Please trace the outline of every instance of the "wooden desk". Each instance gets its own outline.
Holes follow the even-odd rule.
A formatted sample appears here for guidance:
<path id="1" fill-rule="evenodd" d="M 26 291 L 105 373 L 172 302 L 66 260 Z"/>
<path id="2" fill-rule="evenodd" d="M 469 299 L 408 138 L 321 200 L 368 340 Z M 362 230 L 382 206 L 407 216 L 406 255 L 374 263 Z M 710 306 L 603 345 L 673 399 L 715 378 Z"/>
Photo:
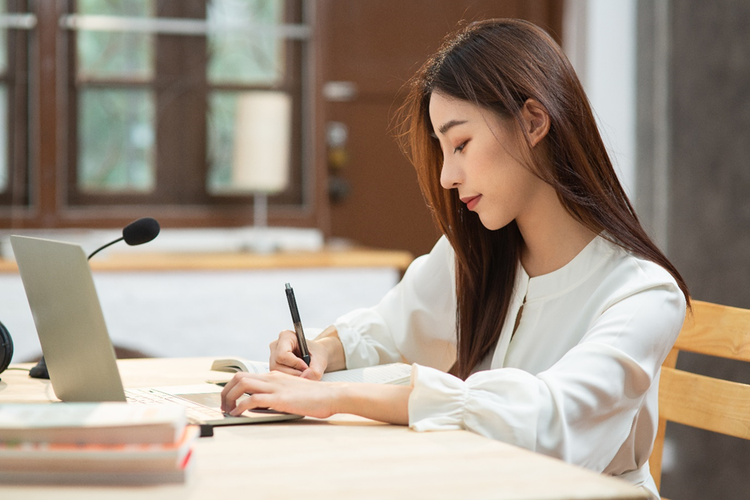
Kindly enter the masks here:
<path id="1" fill-rule="evenodd" d="M 466 431 L 433 432 L 417 433 L 405 427 L 388 425 L 348 415 L 342 415 L 324 420 L 306 418 L 296 422 L 216 428 L 214 437 L 199 439 L 195 445 L 192 475 L 186 484 L 140 487 L 84 487 L 0 486 L 0 499 L 71 499 L 132 498 L 136 495 L 160 499 L 186 499 L 227 498 L 331 500 L 338 499 L 437 499 L 448 498 L 580 500 L 643 499 L 648 497 L 626 483 Z M 211 358 L 119 360 L 123 382 L 129 387 L 199 382 L 229 375 L 209 371 Z M 49 401 L 54 399 L 49 382 L 29 378 L 23 371 L 6 371 L 0 383 L 0 402 Z"/>
<path id="2" fill-rule="evenodd" d="M 96 271 L 164 271 L 187 270 L 269 269 L 294 268 L 356 267 L 384 267 L 393 268 L 403 273 L 414 258 L 408 251 L 353 248 L 344 250 L 326 249 L 315 252 L 279 252 L 264 254 L 238 252 L 234 253 L 147 253 L 143 252 L 117 253 L 92 259 L 91 268 Z M 0 272 L 17 272 L 17 265 L 12 261 L 0 259 Z"/>

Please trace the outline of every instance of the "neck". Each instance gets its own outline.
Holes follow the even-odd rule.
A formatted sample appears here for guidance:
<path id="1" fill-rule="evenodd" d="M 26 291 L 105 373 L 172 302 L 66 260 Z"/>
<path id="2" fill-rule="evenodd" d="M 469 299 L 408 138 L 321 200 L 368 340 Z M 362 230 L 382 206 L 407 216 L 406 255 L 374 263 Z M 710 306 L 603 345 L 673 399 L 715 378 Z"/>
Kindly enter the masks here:
<path id="1" fill-rule="evenodd" d="M 539 276 L 550 273 L 565 266 L 587 246 L 594 238 L 596 234 L 572 217 L 563 206 L 552 187 L 548 186 L 534 201 L 532 210 L 516 220 L 524 242 L 521 254 L 521 263 L 530 277 Z"/>

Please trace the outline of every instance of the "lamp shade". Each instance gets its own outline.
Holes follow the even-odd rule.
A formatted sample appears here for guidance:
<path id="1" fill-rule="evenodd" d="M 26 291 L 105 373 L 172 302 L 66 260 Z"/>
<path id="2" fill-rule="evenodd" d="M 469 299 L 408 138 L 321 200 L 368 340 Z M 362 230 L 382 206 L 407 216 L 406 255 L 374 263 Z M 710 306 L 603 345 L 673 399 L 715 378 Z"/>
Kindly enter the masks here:
<path id="1" fill-rule="evenodd" d="M 286 93 L 275 91 L 253 91 L 240 94 L 237 104 L 232 166 L 232 188 L 237 190 L 271 194 L 283 191 L 288 186 L 291 140 L 291 99 Z"/>

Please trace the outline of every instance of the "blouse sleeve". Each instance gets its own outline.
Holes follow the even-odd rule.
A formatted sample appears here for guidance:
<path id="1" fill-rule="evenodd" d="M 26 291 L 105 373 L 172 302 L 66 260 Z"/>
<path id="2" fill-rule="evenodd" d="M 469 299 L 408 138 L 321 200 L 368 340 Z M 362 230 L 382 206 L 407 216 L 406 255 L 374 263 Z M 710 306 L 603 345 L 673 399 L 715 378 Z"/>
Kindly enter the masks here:
<path id="1" fill-rule="evenodd" d="M 660 366 L 678 335 L 684 318 L 685 304 L 682 294 L 674 285 L 664 284 L 635 292 L 610 305 L 595 321 L 580 342 L 547 370 L 534 375 L 516 368 L 502 368 L 478 372 L 463 380 L 427 367 L 413 365 L 412 382 L 414 387 L 409 400 L 409 425 L 416 430 L 468 429 L 489 437 L 553 456 L 602 472 L 631 433 L 644 399 L 656 393 L 648 389 L 658 381 Z"/>
<path id="2" fill-rule="evenodd" d="M 416 363 L 446 371 L 455 360 L 455 307 L 454 254 L 448 241 L 442 236 L 430 253 L 414 260 L 399 283 L 385 295 L 379 304 L 371 308 L 354 310 L 333 322 L 344 347 L 347 369 L 393 362 Z"/>

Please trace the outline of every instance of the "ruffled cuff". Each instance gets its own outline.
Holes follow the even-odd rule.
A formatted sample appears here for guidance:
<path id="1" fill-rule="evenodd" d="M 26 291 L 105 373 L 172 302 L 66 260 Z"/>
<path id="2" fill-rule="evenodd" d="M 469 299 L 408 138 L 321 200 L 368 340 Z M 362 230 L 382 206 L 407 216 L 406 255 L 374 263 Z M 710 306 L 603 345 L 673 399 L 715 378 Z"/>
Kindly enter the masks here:
<path id="1" fill-rule="evenodd" d="M 337 331 L 346 355 L 346 368 L 350 369 L 402 361 L 401 357 L 390 335 L 387 325 L 376 311 L 372 309 L 357 309 L 338 318 L 333 325 Z"/>
<path id="2" fill-rule="evenodd" d="M 523 371 L 511 368 L 481 371 L 474 374 L 465 381 L 435 369 L 413 364 L 411 381 L 413 389 L 408 402 L 409 424 L 411 428 L 418 431 L 466 429 L 488 437 L 533 450 L 536 446 L 538 414 L 540 405 L 538 384 L 535 378 Z"/>
<path id="3" fill-rule="evenodd" d="M 333 324 L 336 329 L 344 350 L 346 362 L 346 368 L 351 369 L 375 365 L 379 363 L 377 354 L 373 349 L 369 349 L 367 344 L 363 340 L 359 332 L 354 328 L 343 322 L 337 322 Z"/>
<path id="4" fill-rule="evenodd" d="M 413 429 L 419 431 L 444 430 L 455 430 L 463 428 L 463 414 L 468 396 L 468 388 L 465 382 L 458 378 L 435 369 L 419 365 L 415 363 L 412 367 L 411 381 L 413 388 L 408 402 L 409 426 Z"/>

